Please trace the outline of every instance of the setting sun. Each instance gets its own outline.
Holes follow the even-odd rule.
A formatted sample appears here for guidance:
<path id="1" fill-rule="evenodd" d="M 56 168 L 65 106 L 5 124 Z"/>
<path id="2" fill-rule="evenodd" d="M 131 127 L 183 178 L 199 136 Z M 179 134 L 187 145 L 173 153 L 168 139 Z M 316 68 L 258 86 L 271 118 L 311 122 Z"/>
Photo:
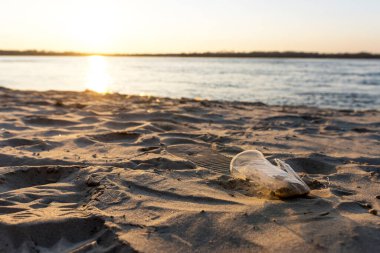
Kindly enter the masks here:
<path id="1" fill-rule="evenodd" d="M 104 2 L 97 2 L 95 1 L 88 6 L 84 6 L 73 11 L 71 18 L 65 23 L 64 28 L 66 30 L 67 36 L 73 43 L 79 47 L 86 48 L 86 51 L 96 52 L 100 52 L 113 46 L 118 36 L 116 12 L 112 5 L 108 5 Z"/>

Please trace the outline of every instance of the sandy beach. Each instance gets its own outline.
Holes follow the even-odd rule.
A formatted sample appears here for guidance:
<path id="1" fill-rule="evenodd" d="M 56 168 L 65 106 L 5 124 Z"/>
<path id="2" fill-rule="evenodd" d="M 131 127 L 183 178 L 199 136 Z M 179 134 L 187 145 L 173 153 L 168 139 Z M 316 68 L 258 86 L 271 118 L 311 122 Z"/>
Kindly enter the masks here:
<path id="1" fill-rule="evenodd" d="M 208 101 L 193 99 L 175 99 L 113 94 L 103 95 L 92 92 L 36 91 L 19 91 L 0 87 L 0 252 L 274 252 L 380 252 L 380 112 L 323 109 L 300 107 L 269 106 L 259 103 Z M 276 157 L 289 163 L 312 189 L 308 196 L 289 199 L 276 199 L 256 190 L 249 182 L 231 178 L 228 165 L 234 155 L 249 149 L 258 149 L 272 162 Z"/>

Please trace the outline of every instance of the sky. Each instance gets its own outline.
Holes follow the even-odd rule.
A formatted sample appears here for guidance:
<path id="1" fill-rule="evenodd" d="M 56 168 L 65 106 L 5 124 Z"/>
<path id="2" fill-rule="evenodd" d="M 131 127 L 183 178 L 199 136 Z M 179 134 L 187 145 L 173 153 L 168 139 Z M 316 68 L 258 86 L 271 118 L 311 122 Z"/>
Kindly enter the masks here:
<path id="1" fill-rule="evenodd" d="M 380 53 L 380 0 L 374 0 L 32 0 L 0 0 L 0 49 L 17 50 L 35 49 L 40 50 L 69 51 L 108 53 L 166 53 L 220 51 L 300 51 L 333 53 L 338 52 L 365 52 Z"/>

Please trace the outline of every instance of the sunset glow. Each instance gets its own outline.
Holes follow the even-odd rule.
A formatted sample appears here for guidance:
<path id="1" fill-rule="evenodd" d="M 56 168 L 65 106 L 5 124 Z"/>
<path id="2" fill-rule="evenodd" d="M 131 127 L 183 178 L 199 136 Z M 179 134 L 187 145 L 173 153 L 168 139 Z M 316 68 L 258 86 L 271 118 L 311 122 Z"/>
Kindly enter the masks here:
<path id="1" fill-rule="evenodd" d="M 90 56 L 89 58 L 88 56 L 89 67 L 87 75 L 86 83 L 86 87 L 87 89 L 101 93 L 104 93 L 108 91 L 109 87 L 111 84 L 111 78 L 108 72 L 107 63 L 106 59 L 104 57 L 100 56 Z"/>
<path id="2" fill-rule="evenodd" d="M 112 48 L 117 38 L 119 32 L 117 28 L 117 20 L 115 16 L 115 10 L 113 10 L 112 6 L 104 4 L 97 4 L 95 2 L 87 7 L 83 5 L 72 14 L 71 17 L 64 26 L 63 32 L 67 35 L 64 35 L 74 44 L 81 48 L 85 47 L 87 51 L 97 52 L 106 51 L 107 48 Z"/>
<path id="3" fill-rule="evenodd" d="M 68 0 L 62 1 L 40 0 L 35 1 L 23 0 L 1 0 L 0 5 L 0 23 L 4 24 L 0 30 L 0 48 L 24 50 L 29 49 L 107 53 L 164 53 L 222 51 L 280 51 L 357 52 L 361 51 L 380 52 L 380 30 L 377 26 L 380 22 L 380 1 L 374 0 L 357 1 L 353 0 L 320 0 L 316 1 L 300 0 L 270 0 L 266 1 L 250 0 L 213 0 L 203 1 L 199 0 L 185 1 L 168 0 L 158 1 L 154 0 L 134 1 L 108 0 Z"/>

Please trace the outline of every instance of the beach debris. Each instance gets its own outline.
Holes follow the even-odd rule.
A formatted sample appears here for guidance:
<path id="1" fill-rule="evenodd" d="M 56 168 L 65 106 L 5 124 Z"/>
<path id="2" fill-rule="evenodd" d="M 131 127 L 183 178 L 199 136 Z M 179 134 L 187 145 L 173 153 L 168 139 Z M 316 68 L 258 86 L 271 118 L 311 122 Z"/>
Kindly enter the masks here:
<path id="1" fill-rule="evenodd" d="M 63 107 L 64 105 L 63 101 L 61 100 L 56 100 L 54 105 L 58 107 Z"/>
<path id="2" fill-rule="evenodd" d="M 89 187 L 95 187 L 100 185 L 101 178 L 95 175 L 91 175 L 87 178 L 86 183 L 86 185 Z"/>
<path id="3" fill-rule="evenodd" d="M 372 207 L 373 206 L 369 203 L 365 202 L 357 202 L 360 206 L 366 209 L 371 209 Z"/>
<path id="4" fill-rule="evenodd" d="M 375 209 L 370 209 L 369 212 L 370 214 L 377 215 L 378 213 L 379 212 Z"/>
<path id="5" fill-rule="evenodd" d="M 252 183 L 270 191 L 276 196 L 282 198 L 304 195 L 310 192 L 310 188 L 306 184 L 288 164 L 279 159 L 275 159 L 277 166 L 274 165 L 268 161 L 260 151 L 254 150 L 249 150 L 237 154 L 232 160 L 230 164 L 230 172 L 233 177 L 248 180 Z"/>

